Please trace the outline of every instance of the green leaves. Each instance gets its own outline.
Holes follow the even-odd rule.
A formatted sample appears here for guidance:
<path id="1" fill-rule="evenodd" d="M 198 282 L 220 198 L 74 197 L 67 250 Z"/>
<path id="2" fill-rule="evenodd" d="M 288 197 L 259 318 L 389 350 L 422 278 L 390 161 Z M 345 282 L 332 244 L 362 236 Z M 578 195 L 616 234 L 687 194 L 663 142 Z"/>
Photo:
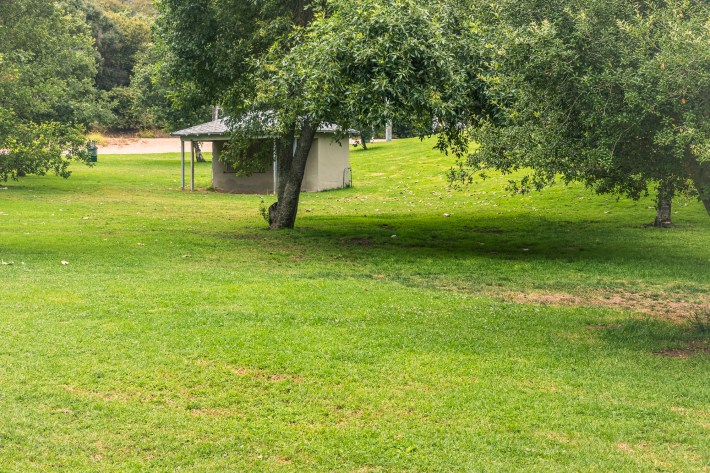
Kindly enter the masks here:
<path id="1" fill-rule="evenodd" d="M 68 167 L 72 160 L 87 160 L 86 141 L 82 130 L 95 120 L 102 109 L 97 103 L 93 80 L 96 70 L 96 59 L 92 41 L 86 24 L 76 10 L 61 2 L 47 2 L 36 0 L 15 0 L 0 15 L 0 180 L 4 181 L 28 174 L 44 175 L 49 172 L 65 177 L 70 174 Z"/>
<path id="2" fill-rule="evenodd" d="M 68 177 L 70 173 L 68 166 L 72 160 L 88 161 L 87 142 L 80 127 L 50 122 L 45 123 L 21 122 L 11 113 L 0 109 L 0 182 L 18 178 L 26 174 L 44 175 L 50 172 L 63 177 Z"/>
<path id="3" fill-rule="evenodd" d="M 536 187 L 551 184 L 559 173 L 567 180 L 580 180 L 598 192 L 622 193 L 637 198 L 647 192 L 649 185 L 661 180 L 677 182 L 677 190 L 690 189 L 685 185 L 692 176 L 692 156 L 707 156 L 710 134 L 710 28 L 707 23 L 710 12 L 707 2 L 693 0 L 628 2 L 620 0 L 578 0 L 562 5 L 530 1 L 481 3 L 484 29 L 479 36 L 491 45 L 484 49 L 488 66 L 482 76 L 488 94 L 499 109 L 474 134 L 482 146 L 466 163 L 471 171 L 485 167 L 494 167 L 506 171 L 531 167 Z M 695 186 L 698 191 L 706 185 L 696 180 Z"/>

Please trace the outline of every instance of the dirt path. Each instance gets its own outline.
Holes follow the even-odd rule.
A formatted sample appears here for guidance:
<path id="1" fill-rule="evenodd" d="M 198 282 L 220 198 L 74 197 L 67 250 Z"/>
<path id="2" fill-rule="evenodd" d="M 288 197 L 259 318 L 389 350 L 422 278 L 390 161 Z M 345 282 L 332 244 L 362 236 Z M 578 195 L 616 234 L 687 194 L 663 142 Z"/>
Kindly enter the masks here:
<path id="1" fill-rule="evenodd" d="M 104 155 L 111 154 L 141 154 L 164 153 L 179 153 L 181 149 L 180 138 L 122 138 L 107 138 L 107 142 L 103 145 L 99 146 L 99 153 Z M 211 152 L 212 148 L 211 143 L 203 143 L 201 147 L 203 152 Z M 189 153 L 189 145 L 186 145 L 186 153 Z"/>
<path id="2" fill-rule="evenodd" d="M 110 154 L 144 154 L 167 153 L 179 153 L 181 149 L 179 138 L 143 138 L 121 137 L 108 137 L 105 144 L 99 146 L 99 154 L 109 155 Z M 212 152 L 212 144 L 209 142 L 204 142 L 201 146 L 202 152 Z M 186 154 L 189 154 L 189 144 L 186 144 Z M 371 142 L 383 142 L 386 140 L 376 139 Z M 356 141 L 351 138 L 350 143 L 351 145 Z"/>

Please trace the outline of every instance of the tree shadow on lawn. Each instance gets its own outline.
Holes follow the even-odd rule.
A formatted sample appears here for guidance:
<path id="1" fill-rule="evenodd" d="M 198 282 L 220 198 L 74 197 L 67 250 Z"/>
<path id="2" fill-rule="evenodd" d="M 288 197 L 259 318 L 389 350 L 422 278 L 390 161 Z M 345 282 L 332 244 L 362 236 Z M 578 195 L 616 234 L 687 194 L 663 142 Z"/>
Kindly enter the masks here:
<path id="1" fill-rule="evenodd" d="M 589 329 L 598 332 L 598 339 L 611 347 L 650 353 L 662 357 L 685 359 L 689 358 L 710 359 L 710 332 L 700 329 L 692 323 L 679 324 L 653 318 L 630 318 L 617 324 L 603 325 L 589 325 Z"/>
<path id="2" fill-rule="evenodd" d="M 448 287 L 453 290 L 484 294 L 490 293 L 516 302 L 558 305 L 615 307 L 650 314 L 663 314 L 677 318 L 709 303 L 707 283 L 710 279 L 710 237 L 692 227 L 668 229 L 630 226 L 628 220 L 586 221 L 562 221 L 523 213 L 512 215 L 483 216 L 469 219 L 421 215 L 416 216 L 398 215 L 358 217 L 307 216 L 294 231 L 280 232 L 261 231 L 232 235 L 223 233 L 212 236 L 251 241 L 277 265 L 282 260 L 287 266 L 321 260 L 327 264 L 310 268 L 311 277 L 332 278 L 386 276 L 407 285 L 418 286 Z M 339 266 L 339 262 L 348 262 L 349 266 Z"/>
<path id="3" fill-rule="evenodd" d="M 279 240 L 317 251 L 362 253 L 380 258 L 395 258 L 412 260 L 435 257 L 454 262 L 472 257 L 504 261 L 527 261 L 561 263 L 599 263 L 609 267 L 618 266 L 632 272 L 646 271 L 696 281 L 710 281 L 710 233 L 704 245 L 693 228 L 657 229 L 641 225 L 629 226 L 627 221 L 566 221 L 549 219 L 527 214 L 488 216 L 467 220 L 437 217 L 389 215 L 385 217 L 355 218 L 310 217 L 292 232 L 270 234 L 269 240 Z M 633 277 L 643 274 L 628 274 Z"/>

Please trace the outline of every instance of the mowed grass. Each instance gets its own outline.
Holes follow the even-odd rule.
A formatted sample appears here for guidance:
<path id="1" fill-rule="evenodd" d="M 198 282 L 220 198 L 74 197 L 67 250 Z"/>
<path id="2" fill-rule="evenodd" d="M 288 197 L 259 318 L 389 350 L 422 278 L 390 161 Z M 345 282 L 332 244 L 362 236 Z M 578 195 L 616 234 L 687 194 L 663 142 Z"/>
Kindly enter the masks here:
<path id="1" fill-rule="evenodd" d="M 462 191 L 448 190 L 444 172 L 454 161 L 432 150 L 432 141 L 402 140 L 351 153 L 355 188 L 302 196 L 296 231 L 269 232 L 258 213 L 260 197 L 210 193 L 210 164 L 197 165 L 198 193 L 179 191 L 179 155 L 100 156 L 96 168 L 75 167 L 72 178 L 32 177 L 0 187 L 0 272 L 0 470 L 5 471 L 543 471 L 707 471 L 710 466 L 710 358 L 707 354 L 710 282 L 710 220 L 696 201 L 678 199 L 673 209 L 676 228 L 660 230 L 645 226 L 654 216 L 652 199 L 637 202 L 592 194 L 575 184 L 524 196 L 508 196 L 500 175 Z"/>

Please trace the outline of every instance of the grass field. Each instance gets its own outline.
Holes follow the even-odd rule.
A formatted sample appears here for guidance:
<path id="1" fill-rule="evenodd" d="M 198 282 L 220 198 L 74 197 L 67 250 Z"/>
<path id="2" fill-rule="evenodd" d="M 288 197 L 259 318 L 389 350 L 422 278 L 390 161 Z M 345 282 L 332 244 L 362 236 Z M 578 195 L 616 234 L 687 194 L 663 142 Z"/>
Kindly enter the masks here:
<path id="1" fill-rule="evenodd" d="M 75 167 L 72 178 L 32 177 L 0 186 L 0 312 L 0 471 L 542 471 L 706 471 L 710 470 L 710 220 L 695 200 L 674 202 L 675 229 L 659 230 L 645 226 L 654 216 L 651 199 L 639 202 L 594 195 L 575 185 L 523 196 L 507 196 L 504 177 L 495 177 L 463 191 L 449 191 L 443 174 L 452 161 L 431 150 L 432 142 L 402 140 L 351 153 L 355 188 L 303 195 L 296 231 L 270 232 L 258 213 L 260 197 L 209 193 L 209 163 L 198 166 L 198 193 L 180 192 L 178 155 L 101 156 L 95 168 Z"/>

